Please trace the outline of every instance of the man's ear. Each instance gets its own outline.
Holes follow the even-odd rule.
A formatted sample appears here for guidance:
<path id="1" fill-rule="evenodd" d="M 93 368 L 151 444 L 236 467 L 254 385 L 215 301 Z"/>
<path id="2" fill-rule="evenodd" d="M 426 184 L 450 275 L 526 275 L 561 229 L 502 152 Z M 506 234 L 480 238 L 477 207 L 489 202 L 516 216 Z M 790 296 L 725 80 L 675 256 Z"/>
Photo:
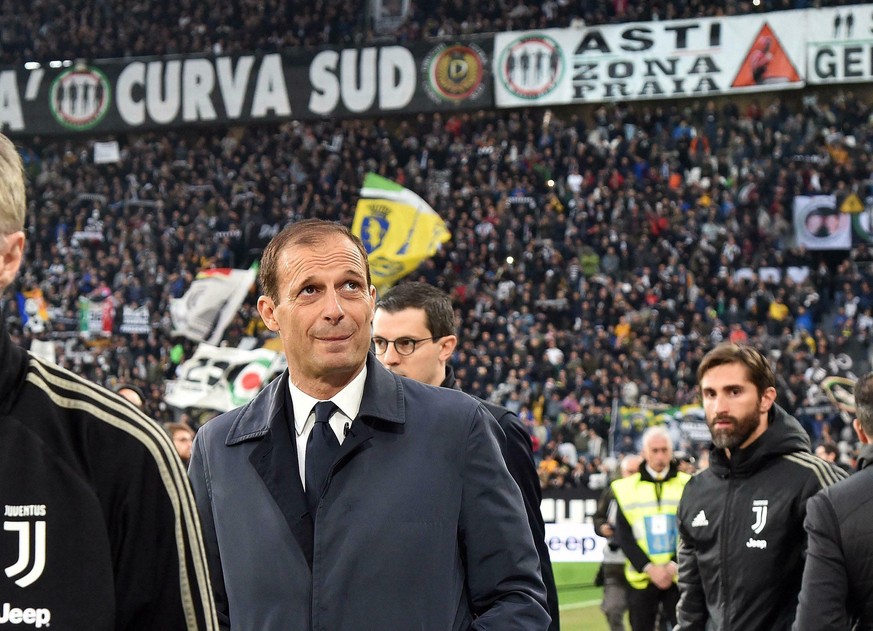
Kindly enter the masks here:
<path id="1" fill-rule="evenodd" d="M 448 361 L 451 357 L 457 345 L 458 339 L 456 335 L 450 335 L 440 338 L 437 342 L 440 346 L 439 359 L 444 362 Z"/>
<path id="2" fill-rule="evenodd" d="M 863 428 L 858 418 L 853 419 L 853 427 L 856 434 L 860 442 L 864 444 L 870 444 L 870 437 L 866 433 Z"/>
<path id="3" fill-rule="evenodd" d="M 777 394 L 776 388 L 772 387 L 768 387 L 762 395 L 760 405 L 760 413 L 768 413 L 771 408 L 775 402 Z"/>
<path id="4" fill-rule="evenodd" d="M 374 285 L 370 285 L 369 289 L 370 303 L 369 324 L 372 326 L 374 320 L 376 308 L 377 295 L 377 291 Z"/>
<path id="5" fill-rule="evenodd" d="M 3 240 L 2 251 L 2 256 L 0 256 L 0 290 L 10 285 L 14 280 L 22 261 L 25 242 L 24 231 L 17 231 L 0 238 Z"/>
<path id="6" fill-rule="evenodd" d="M 272 298 L 262 294 L 258 299 L 257 307 L 260 315 L 263 321 L 269 330 L 276 332 L 280 332 L 278 321 L 274 318 L 275 305 Z"/>

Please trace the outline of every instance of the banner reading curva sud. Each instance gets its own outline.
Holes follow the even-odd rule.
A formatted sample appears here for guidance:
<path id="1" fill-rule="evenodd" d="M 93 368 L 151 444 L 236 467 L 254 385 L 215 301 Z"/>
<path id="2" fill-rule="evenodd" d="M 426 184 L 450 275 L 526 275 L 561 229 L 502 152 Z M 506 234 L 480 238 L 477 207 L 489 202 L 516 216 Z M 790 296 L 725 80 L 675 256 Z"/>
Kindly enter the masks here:
<path id="1" fill-rule="evenodd" d="M 32 62 L 24 66 L 0 69 L 0 130 L 9 135 L 48 135 L 86 133 L 93 135 L 198 125 L 214 125 L 353 117 L 378 117 L 400 112 L 451 111 L 494 107 L 490 58 L 494 38 L 482 37 L 452 43 L 376 46 L 354 49 L 335 49 L 227 56 L 171 56 L 117 60 L 52 62 L 46 66 Z"/>

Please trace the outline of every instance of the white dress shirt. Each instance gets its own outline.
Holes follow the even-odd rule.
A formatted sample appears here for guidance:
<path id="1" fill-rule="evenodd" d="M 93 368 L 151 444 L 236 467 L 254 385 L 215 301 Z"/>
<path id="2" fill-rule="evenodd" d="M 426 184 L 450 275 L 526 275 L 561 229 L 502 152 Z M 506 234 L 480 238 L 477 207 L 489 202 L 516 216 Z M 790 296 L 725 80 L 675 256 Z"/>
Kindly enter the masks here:
<path id="1" fill-rule="evenodd" d="M 320 400 L 312 397 L 298 389 L 289 378 L 289 387 L 293 408 L 296 445 L 300 478 L 305 490 L 305 469 L 306 447 L 309 436 L 315 423 L 314 407 Z M 348 384 L 330 400 L 338 407 L 329 420 L 329 424 L 341 445 L 344 440 L 347 429 L 357 416 L 361 403 L 367 372 L 366 365 L 361 372 Z"/>

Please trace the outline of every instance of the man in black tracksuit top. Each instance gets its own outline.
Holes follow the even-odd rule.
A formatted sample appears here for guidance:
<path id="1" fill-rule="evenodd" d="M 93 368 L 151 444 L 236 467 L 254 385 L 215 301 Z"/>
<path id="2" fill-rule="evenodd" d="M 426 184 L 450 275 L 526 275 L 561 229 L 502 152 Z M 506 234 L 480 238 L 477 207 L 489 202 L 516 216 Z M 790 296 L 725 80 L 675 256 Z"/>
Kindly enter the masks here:
<path id="1" fill-rule="evenodd" d="M 788 631 L 794 620 L 804 563 L 806 539 L 803 528 L 807 500 L 818 491 L 846 477 L 842 470 L 812 455 L 808 437 L 799 422 L 773 403 L 776 397 L 775 380 L 765 357 L 750 347 L 723 343 L 708 353 L 699 365 L 698 378 L 705 413 L 713 438 L 710 467 L 693 477 L 686 486 L 679 507 L 679 584 L 681 596 L 677 611 L 677 631 Z"/>
<path id="2" fill-rule="evenodd" d="M 126 400 L 64 369 L 37 358 L 13 344 L 0 313 L 0 519 L 0 627 L 73 631 L 218 629 L 197 513 L 185 473 L 166 432 Z M 0 290 L 11 283 L 20 264 L 24 243 L 24 186 L 20 160 L 13 145 L 0 134 Z"/>
<path id="3" fill-rule="evenodd" d="M 380 362 L 394 373 L 436 386 L 458 389 L 452 368 L 446 364 L 458 343 L 454 332 L 453 310 L 449 296 L 437 288 L 423 283 L 411 282 L 395 286 L 378 299 L 373 324 L 374 351 Z M 546 588 L 549 613 L 552 619 L 549 631 L 559 631 L 559 617 L 557 592 L 548 550 L 545 540 L 545 528 L 540 508 L 541 491 L 532 452 L 530 438 L 517 415 L 504 407 L 480 400 L 497 421 L 505 436 L 500 438 L 501 448 L 507 468 L 520 489 L 534 542 L 539 556 L 542 578 Z"/>

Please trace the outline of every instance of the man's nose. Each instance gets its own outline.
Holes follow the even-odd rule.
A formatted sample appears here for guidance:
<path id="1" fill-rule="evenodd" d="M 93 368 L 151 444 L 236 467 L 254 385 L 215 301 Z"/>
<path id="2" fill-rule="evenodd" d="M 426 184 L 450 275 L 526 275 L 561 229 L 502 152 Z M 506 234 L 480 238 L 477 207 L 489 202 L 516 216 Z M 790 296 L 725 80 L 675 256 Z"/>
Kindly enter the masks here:
<path id="1" fill-rule="evenodd" d="M 714 403 L 716 404 L 714 408 L 716 415 L 723 415 L 727 414 L 729 410 L 729 406 L 728 397 L 725 395 L 716 395 Z"/>
<path id="2" fill-rule="evenodd" d="M 338 321 L 344 316 L 344 312 L 340 300 L 339 294 L 332 288 L 328 288 L 325 293 L 323 308 L 323 313 L 324 317 L 333 321 Z"/>
<path id="3" fill-rule="evenodd" d="M 397 351 L 395 346 L 393 342 L 388 342 L 387 344 L 385 353 L 383 355 L 383 360 L 385 364 L 390 365 L 396 365 L 400 363 L 402 357 Z"/>

